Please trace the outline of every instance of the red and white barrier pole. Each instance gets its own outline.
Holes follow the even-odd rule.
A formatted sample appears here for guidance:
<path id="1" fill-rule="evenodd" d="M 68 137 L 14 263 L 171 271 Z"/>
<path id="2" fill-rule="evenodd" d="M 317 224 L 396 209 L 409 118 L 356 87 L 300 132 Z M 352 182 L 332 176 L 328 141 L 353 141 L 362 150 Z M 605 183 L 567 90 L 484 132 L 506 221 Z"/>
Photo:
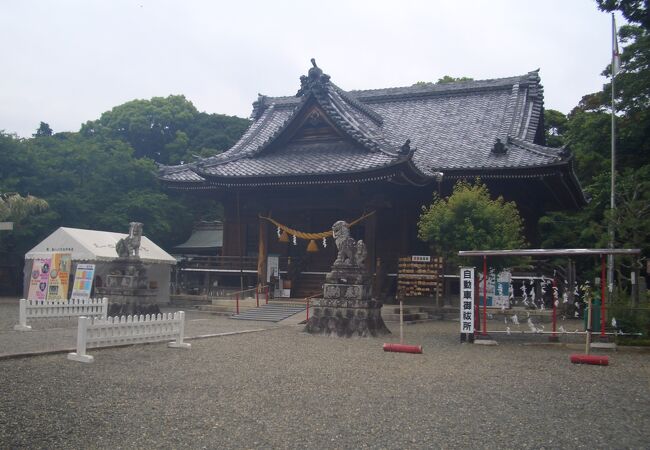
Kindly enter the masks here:
<path id="1" fill-rule="evenodd" d="M 483 264 L 483 324 L 481 332 L 482 335 L 487 335 L 487 256 L 484 255 Z"/>
<path id="2" fill-rule="evenodd" d="M 310 298 L 307 298 L 306 309 L 306 320 L 309 321 L 309 314 Z"/>
<path id="3" fill-rule="evenodd" d="M 410 345 L 390 343 L 384 343 L 383 346 L 383 350 L 387 352 L 400 352 L 405 353 L 422 354 L 422 346 Z"/>

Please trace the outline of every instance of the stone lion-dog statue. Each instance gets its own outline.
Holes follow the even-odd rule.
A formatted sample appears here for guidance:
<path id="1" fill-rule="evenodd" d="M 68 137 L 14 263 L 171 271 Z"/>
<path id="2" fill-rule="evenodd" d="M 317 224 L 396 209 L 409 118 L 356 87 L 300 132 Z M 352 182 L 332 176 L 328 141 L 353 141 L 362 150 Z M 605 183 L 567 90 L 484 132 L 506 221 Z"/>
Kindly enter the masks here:
<path id="1" fill-rule="evenodd" d="M 333 236 L 338 250 L 338 255 L 333 266 L 345 266 L 363 268 L 367 254 L 366 247 L 362 240 L 356 241 L 350 236 L 349 224 L 342 220 L 334 223 L 332 227 Z"/>
<path id="2" fill-rule="evenodd" d="M 139 258 L 139 250 L 142 236 L 143 224 L 136 222 L 131 222 L 128 236 L 119 240 L 116 244 L 115 248 L 119 257 L 124 258 L 128 258 L 132 257 Z"/>

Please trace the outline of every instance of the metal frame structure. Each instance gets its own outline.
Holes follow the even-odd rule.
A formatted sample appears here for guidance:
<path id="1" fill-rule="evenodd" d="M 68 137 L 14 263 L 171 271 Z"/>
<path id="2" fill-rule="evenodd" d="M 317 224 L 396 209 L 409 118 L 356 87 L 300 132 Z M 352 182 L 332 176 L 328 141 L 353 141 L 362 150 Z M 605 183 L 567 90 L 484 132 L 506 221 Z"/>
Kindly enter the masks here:
<path id="1" fill-rule="evenodd" d="M 606 262 L 606 256 L 611 255 L 637 255 L 641 253 L 641 249 L 625 249 L 600 248 L 596 249 L 523 249 L 501 250 L 484 250 L 458 251 L 459 256 L 473 257 L 483 256 L 483 310 L 481 332 L 482 337 L 487 335 L 487 256 L 497 256 L 501 257 L 510 256 L 530 256 L 534 257 L 545 256 L 578 256 L 599 255 L 601 259 L 601 326 L 600 337 L 604 339 L 606 336 L 605 330 L 606 304 L 605 288 L 607 279 Z M 554 301 L 553 306 L 553 326 L 552 337 L 556 339 L 556 306 Z"/>

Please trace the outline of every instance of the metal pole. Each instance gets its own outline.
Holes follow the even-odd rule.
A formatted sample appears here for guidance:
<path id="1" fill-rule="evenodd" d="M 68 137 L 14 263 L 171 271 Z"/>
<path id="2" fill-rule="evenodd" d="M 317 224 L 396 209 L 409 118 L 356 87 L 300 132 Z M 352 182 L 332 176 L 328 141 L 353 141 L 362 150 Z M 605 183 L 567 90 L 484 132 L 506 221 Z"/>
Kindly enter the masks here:
<path id="1" fill-rule="evenodd" d="M 557 321 L 557 304 L 559 296 L 557 285 L 557 279 L 554 274 L 552 285 L 552 299 L 553 303 L 552 322 L 552 336 L 553 340 L 557 339 L 556 329 Z"/>
<path id="2" fill-rule="evenodd" d="M 236 296 L 236 314 L 239 314 L 240 311 L 239 306 L 239 293 L 237 293 Z"/>
<path id="3" fill-rule="evenodd" d="M 600 338 L 603 339 L 605 338 L 605 332 L 606 316 L 605 297 L 606 295 L 605 284 L 608 280 L 606 279 L 605 256 L 601 254 L 601 327 Z"/>
<path id="4" fill-rule="evenodd" d="M 615 60 L 614 49 L 617 48 L 616 41 L 616 29 L 615 24 L 614 15 L 612 12 L 612 37 L 613 41 L 612 52 L 612 63 L 611 70 L 612 74 L 611 89 L 611 181 L 610 204 L 610 209 L 611 215 L 609 223 L 609 247 L 614 248 L 615 233 L 614 222 L 614 214 L 616 207 L 615 201 L 616 159 L 615 144 L 616 140 L 615 129 Z M 607 259 L 608 261 L 608 285 L 610 296 L 612 299 L 614 276 L 614 255 L 609 254 Z"/>
<path id="5" fill-rule="evenodd" d="M 483 324 L 481 332 L 482 336 L 487 334 L 487 258 L 488 257 L 484 256 L 483 263 Z"/>
<path id="6" fill-rule="evenodd" d="M 591 332 L 592 318 L 592 303 L 591 296 L 589 295 L 587 296 L 588 306 L 587 328 L 586 333 L 586 343 L 585 354 L 589 355 L 590 351 Z"/>
<path id="7" fill-rule="evenodd" d="M 400 297 L 400 344 L 403 344 L 403 301 Z"/>
<path id="8" fill-rule="evenodd" d="M 307 298 L 306 309 L 306 317 L 307 323 L 309 320 L 309 312 L 310 300 L 311 299 Z"/>

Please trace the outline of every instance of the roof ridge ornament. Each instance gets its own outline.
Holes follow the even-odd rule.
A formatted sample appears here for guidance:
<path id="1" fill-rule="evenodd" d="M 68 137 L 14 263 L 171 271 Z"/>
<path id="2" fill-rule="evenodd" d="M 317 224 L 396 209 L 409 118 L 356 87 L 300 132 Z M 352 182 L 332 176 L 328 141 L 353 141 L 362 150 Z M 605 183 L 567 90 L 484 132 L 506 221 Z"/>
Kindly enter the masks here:
<path id="1" fill-rule="evenodd" d="M 506 145 L 502 142 L 500 138 L 496 138 L 492 151 L 492 153 L 499 155 L 505 154 L 507 150 Z"/>
<path id="2" fill-rule="evenodd" d="M 309 70 L 307 76 L 304 75 L 300 77 L 301 87 L 297 92 L 296 97 L 304 96 L 310 92 L 323 92 L 329 84 L 330 76 L 324 73 L 322 69 L 318 67 L 314 58 L 312 58 L 311 62 L 313 66 Z"/>

